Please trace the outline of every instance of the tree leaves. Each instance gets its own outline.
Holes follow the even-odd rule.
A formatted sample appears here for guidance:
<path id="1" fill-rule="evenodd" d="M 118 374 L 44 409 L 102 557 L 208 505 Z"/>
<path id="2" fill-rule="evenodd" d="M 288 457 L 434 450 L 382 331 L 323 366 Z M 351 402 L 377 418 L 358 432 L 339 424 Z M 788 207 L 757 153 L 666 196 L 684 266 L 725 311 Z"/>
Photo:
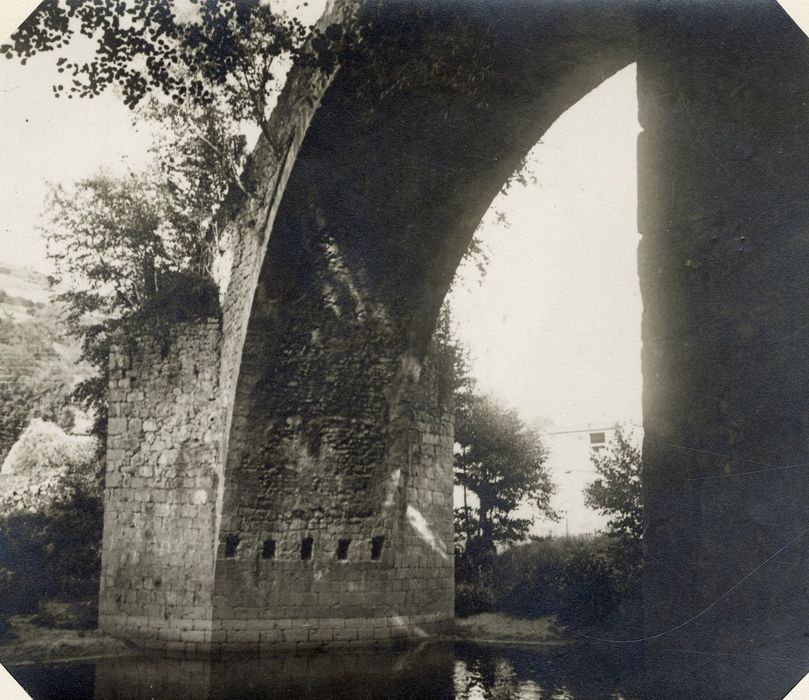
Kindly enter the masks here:
<path id="1" fill-rule="evenodd" d="M 603 453 L 593 455 L 592 461 L 601 478 L 597 480 L 585 489 L 585 504 L 607 516 L 611 536 L 620 538 L 629 543 L 639 544 L 643 533 L 643 516 L 641 478 L 642 462 L 640 449 L 633 442 L 631 436 L 625 428 L 618 427 L 607 450 Z"/>
<path id="2" fill-rule="evenodd" d="M 125 343 L 150 331 L 158 337 L 168 337 L 166 326 L 184 318 L 216 312 L 218 297 L 212 274 L 223 242 L 215 219 L 220 202 L 231 187 L 239 186 L 246 141 L 229 118 L 208 108 L 179 107 L 152 102 L 142 107 L 141 117 L 160 123 L 160 136 L 153 150 L 154 164 L 145 172 L 115 178 L 102 173 L 69 186 L 52 186 L 48 202 L 48 216 L 44 228 L 49 255 L 55 266 L 54 282 L 60 290 L 57 299 L 66 306 L 69 331 L 82 342 L 82 358 L 95 368 L 98 374 L 78 384 L 73 397 L 87 408 L 96 409 L 95 433 L 103 440 L 106 423 L 106 370 L 113 334 Z"/>
<path id="3" fill-rule="evenodd" d="M 479 504 L 472 519 L 467 511 L 464 516 L 472 528 L 466 535 L 471 539 L 477 539 L 481 549 L 493 549 L 496 543 L 511 543 L 525 539 L 534 518 L 516 518 L 511 514 L 524 502 L 528 502 L 546 517 L 553 519 L 558 517 L 549 503 L 555 489 L 545 465 L 547 452 L 536 432 L 526 427 L 516 412 L 499 404 L 491 397 L 472 393 L 465 407 L 456 414 L 456 441 L 459 446 L 455 456 L 455 483 L 476 494 Z"/>
<path id="4" fill-rule="evenodd" d="M 139 0 L 131 5 L 118 0 L 45 0 L 0 49 L 8 58 L 19 57 L 23 63 L 36 54 L 60 50 L 81 36 L 95 46 L 89 61 L 60 55 L 56 62 L 59 72 L 67 75 L 67 81 L 54 85 L 54 95 L 94 97 L 111 87 L 118 89 L 126 105 L 135 109 L 149 94 L 159 94 L 175 104 L 202 107 L 216 105 L 237 120 L 251 119 L 269 137 L 268 112 L 272 95 L 281 88 L 276 79 L 285 73 L 282 67 L 303 59 L 330 71 L 333 67 L 332 43 L 342 37 L 342 29 L 333 25 L 322 35 L 293 17 L 274 14 L 268 6 L 255 0 L 203 0 L 192 13 L 173 0 Z"/>

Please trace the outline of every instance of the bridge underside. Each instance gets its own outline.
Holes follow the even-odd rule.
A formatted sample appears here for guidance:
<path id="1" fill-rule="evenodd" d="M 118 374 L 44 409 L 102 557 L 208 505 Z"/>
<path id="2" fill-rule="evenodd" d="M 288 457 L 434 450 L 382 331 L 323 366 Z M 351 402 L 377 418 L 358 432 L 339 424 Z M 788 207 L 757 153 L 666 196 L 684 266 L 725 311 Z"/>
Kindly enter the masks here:
<path id="1" fill-rule="evenodd" d="M 809 669 L 807 573 L 807 410 L 809 318 L 809 201 L 804 194 L 809 170 L 809 46 L 776 3 L 652 4 L 524 2 L 484 3 L 365 4 L 358 26 L 371 26 L 362 52 L 349 57 L 328 85 L 294 75 L 276 114 L 280 148 L 259 148 L 260 187 L 235 220 L 234 266 L 220 321 L 178 330 L 167 359 L 145 349 L 140 359 L 117 355 L 112 370 L 101 624 L 109 632 L 183 650 L 381 642 L 439 631 L 452 619 L 452 394 L 428 345 L 438 309 L 478 222 L 499 189 L 554 120 L 601 81 L 632 61 L 638 61 L 641 136 L 639 144 L 640 230 L 639 271 L 644 302 L 643 341 L 647 574 L 645 593 L 649 659 L 658 696 L 703 693 L 700 697 L 779 697 Z"/>

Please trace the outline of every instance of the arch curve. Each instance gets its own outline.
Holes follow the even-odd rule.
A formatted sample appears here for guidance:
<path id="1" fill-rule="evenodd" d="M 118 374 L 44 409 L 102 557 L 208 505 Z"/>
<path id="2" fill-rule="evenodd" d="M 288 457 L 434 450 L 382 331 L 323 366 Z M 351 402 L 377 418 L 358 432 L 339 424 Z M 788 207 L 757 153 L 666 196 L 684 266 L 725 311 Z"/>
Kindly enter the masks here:
<path id="1" fill-rule="evenodd" d="M 112 355 L 100 623 L 105 631 L 152 644 L 225 649 L 376 642 L 438 630 L 452 618 L 452 421 L 447 392 L 425 350 L 440 303 L 481 215 L 530 147 L 563 110 L 637 56 L 640 113 L 639 166 L 639 269 L 643 299 L 644 455 L 646 625 L 665 663 L 672 648 L 695 649 L 704 665 L 685 654 L 659 677 L 679 685 L 670 697 L 696 696 L 779 697 L 805 672 L 809 498 L 809 354 L 809 242 L 805 184 L 809 177 L 809 42 L 773 0 L 697 2 L 434 2 L 390 3 L 335 4 L 332 16 L 365 25 L 367 52 L 349 56 L 335 76 L 292 73 L 273 119 L 280 143 L 257 148 L 258 192 L 242 204 L 235 222 L 234 264 L 221 318 L 175 331 L 169 357 Z"/>
<path id="2" fill-rule="evenodd" d="M 293 607 L 315 629 L 323 618 L 378 620 L 391 633 L 414 634 L 441 626 L 453 617 L 452 520 L 452 403 L 426 353 L 438 311 L 458 264 L 487 207 L 547 128 L 571 105 L 634 59 L 634 20 L 626 5 L 511 2 L 497 4 L 424 3 L 364 5 L 359 24 L 372 27 L 363 53 L 347 60 L 326 89 L 291 165 L 257 278 L 240 358 L 225 463 L 219 551 L 214 585 L 223 609 L 214 608 L 214 619 L 231 620 L 233 600 L 257 615 L 276 604 L 272 589 L 288 589 L 290 574 L 307 593 Z M 291 568 L 267 567 L 255 574 L 252 558 L 225 561 L 220 543 L 233 532 L 257 545 L 270 533 Z M 334 567 L 334 551 L 340 540 L 367 543 L 382 536 L 386 544 L 380 560 L 370 563 L 370 549 L 352 545 L 355 569 Z M 314 539 L 313 567 L 294 560 L 303 536 Z M 336 595 L 341 585 L 351 587 L 351 595 Z"/>

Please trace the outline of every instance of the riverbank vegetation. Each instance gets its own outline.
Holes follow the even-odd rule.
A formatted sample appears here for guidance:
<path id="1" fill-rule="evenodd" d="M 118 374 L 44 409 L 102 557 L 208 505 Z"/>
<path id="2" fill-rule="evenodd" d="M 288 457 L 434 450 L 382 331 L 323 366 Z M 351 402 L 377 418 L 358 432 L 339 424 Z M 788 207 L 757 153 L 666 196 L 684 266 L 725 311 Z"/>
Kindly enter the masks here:
<path id="1" fill-rule="evenodd" d="M 96 477 L 70 469 L 62 482 L 59 495 L 48 505 L 38 510 L 16 510 L 0 518 L 0 638 L 8 634 L 10 617 L 15 616 L 32 616 L 31 622 L 42 626 L 90 629 L 96 627 L 103 515 L 103 499 L 100 481 Z"/>
<path id="2" fill-rule="evenodd" d="M 456 614 L 462 617 L 481 613 L 494 612 L 525 619 L 534 619 L 552 615 L 563 625 L 575 630 L 594 626 L 625 627 L 634 624 L 639 613 L 640 566 L 620 544 L 603 535 L 592 537 L 566 537 L 542 539 L 514 547 L 484 562 L 464 555 L 456 556 Z"/>
<path id="3" fill-rule="evenodd" d="M 463 539 L 456 548 L 456 614 L 462 617 L 490 612 L 531 619 L 552 615 L 564 626 L 575 631 L 594 627 L 616 633 L 637 629 L 641 620 L 642 531 L 642 507 L 640 487 L 641 453 L 626 431 L 619 428 L 607 450 L 592 457 L 599 478 L 586 489 L 584 496 L 588 505 L 599 510 L 608 517 L 607 531 L 598 535 L 534 539 L 499 552 L 465 547 Z"/>

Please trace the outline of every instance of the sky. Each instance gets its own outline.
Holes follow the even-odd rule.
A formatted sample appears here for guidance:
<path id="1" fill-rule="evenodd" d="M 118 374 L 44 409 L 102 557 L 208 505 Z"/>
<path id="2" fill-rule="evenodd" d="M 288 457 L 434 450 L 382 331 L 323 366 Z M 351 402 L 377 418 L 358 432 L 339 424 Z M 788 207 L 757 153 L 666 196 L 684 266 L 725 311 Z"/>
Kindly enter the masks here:
<path id="1" fill-rule="evenodd" d="M 536 183 L 525 187 L 516 184 L 492 206 L 506 213 L 510 228 L 496 225 L 491 208 L 478 233 L 491 258 L 485 278 L 479 280 L 473 266 L 460 270 L 451 301 L 458 334 L 472 353 L 474 373 L 482 387 L 518 409 L 526 421 L 556 426 L 577 426 L 640 420 L 640 299 L 636 269 L 637 230 L 635 145 L 638 131 L 634 65 L 606 81 L 560 117 L 532 152 L 527 163 Z M 57 76 L 52 56 L 44 55 L 20 67 L 19 62 L 0 59 L 0 229 L 0 261 L 49 272 L 44 244 L 37 230 L 49 181 L 68 183 L 103 170 L 113 175 L 144 167 L 151 136 L 147 129 L 133 124 L 132 114 L 110 91 L 93 100 L 54 98 L 51 87 Z M 310 20 L 318 10 L 312 3 L 306 9 Z"/>
<path id="2" fill-rule="evenodd" d="M 0 57 L 0 203 L 0 259 L 48 272 L 44 243 L 36 231 L 49 182 L 69 183 L 90 176 L 102 169 L 113 175 L 141 169 L 147 164 L 146 150 L 151 142 L 151 133 L 142 125 L 133 125 L 132 112 L 109 90 L 94 100 L 55 98 L 51 86 L 61 77 L 56 71 L 54 55 L 45 54 L 32 59 L 23 67 L 17 59 L 10 60 Z M 304 7 L 301 0 L 277 0 L 274 4 L 281 9 L 296 13 L 303 22 L 312 24 L 321 13 L 326 0 L 312 0 Z M 0 44 L 6 36 L 0 35 Z"/>
<path id="3" fill-rule="evenodd" d="M 559 426 L 612 425 L 617 421 L 641 421 L 640 335 L 641 305 L 637 268 L 636 140 L 639 132 L 634 64 L 610 78 L 563 114 L 532 150 L 527 162 L 536 182 L 524 187 L 516 184 L 495 200 L 478 232 L 491 258 L 482 281 L 471 263 L 459 270 L 450 302 L 457 333 L 471 351 L 474 375 L 482 387 L 518 409 L 526 421 Z M 507 213 L 508 229 L 495 224 L 494 209 Z"/>
<path id="4" fill-rule="evenodd" d="M 90 176 L 102 168 L 112 174 L 141 169 L 146 164 L 146 151 L 151 141 L 148 133 L 132 124 L 132 114 L 111 92 L 93 100 L 54 98 L 51 87 L 57 77 L 53 56 L 42 55 L 21 66 L 18 61 L 3 60 L 0 64 L 0 183 L 0 210 L 3 214 L 0 224 L 0 260 L 49 272 L 44 245 L 37 230 L 49 182 L 70 182 Z"/>

